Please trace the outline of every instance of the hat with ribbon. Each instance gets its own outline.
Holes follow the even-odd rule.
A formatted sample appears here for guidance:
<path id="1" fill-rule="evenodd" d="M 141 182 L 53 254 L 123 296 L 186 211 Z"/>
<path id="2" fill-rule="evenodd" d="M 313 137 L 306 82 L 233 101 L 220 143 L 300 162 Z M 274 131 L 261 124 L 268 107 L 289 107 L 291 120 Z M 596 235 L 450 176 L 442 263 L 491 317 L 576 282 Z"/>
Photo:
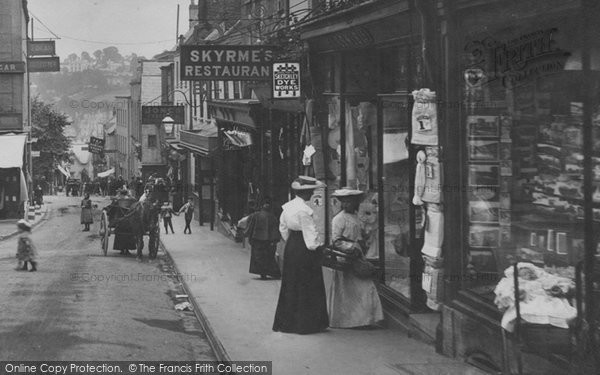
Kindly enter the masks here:
<path id="1" fill-rule="evenodd" d="M 291 187 L 294 190 L 313 190 L 321 187 L 325 187 L 325 184 L 312 177 L 306 176 L 300 176 L 292 182 Z"/>
<path id="2" fill-rule="evenodd" d="M 341 198 L 342 197 L 353 197 L 362 195 L 364 192 L 360 190 L 352 189 L 349 187 L 343 187 L 340 189 L 335 190 L 332 194 L 333 197 Z"/>

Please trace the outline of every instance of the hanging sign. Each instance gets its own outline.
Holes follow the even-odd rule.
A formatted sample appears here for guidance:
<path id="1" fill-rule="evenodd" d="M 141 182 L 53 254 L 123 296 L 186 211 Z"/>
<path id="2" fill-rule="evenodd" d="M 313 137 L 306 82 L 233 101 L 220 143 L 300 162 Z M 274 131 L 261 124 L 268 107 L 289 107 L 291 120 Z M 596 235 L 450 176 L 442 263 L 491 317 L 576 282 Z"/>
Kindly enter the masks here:
<path id="1" fill-rule="evenodd" d="M 42 56 L 46 55 L 51 56 L 55 55 L 55 41 L 51 40 L 47 41 L 34 41 L 30 40 L 27 42 L 28 54 L 30 56 L 38 56 L 42 55 Z"/>
<path id="2" fill-rule="evenodd" d="M 54 56 L 52 57 L 43 57 L 29 58 L 27 59 L 28 67 L 29 72 L 56 72 L 60 71 L 60 62 L 59 57 Z"/>
<path id="3" fill-rule="evenodd" d="M 249 81 L 272 80 L 272 73 L 273 47 L 265 46 L 201 45 L 194 46 L 184 45 L 180 47 L 181 64 L 180 75 L 182 80 L 193 81 L 213 80 L 232 81 Z"/>
<path id="4" fill-rule="evenodd" d="M 104 139 L 94 137 L 90 137 L 90 139 L 88 145 L 88 151 L 92 153 L 99 154 L 103 153 L 104 151 L 105 142 Z"/>
<path id="5" fill-rule="evenodd" d="M 40 157 L 40 151 L 31 151 L 31 157 Z"/>
<path id="6" fill-rule="evenodd" d="M 300 98 L 300 63 L 273 63 L 273 99 L 282 98 L 288 99 L 291 98 Z"/>
<path id="7" fill-rule="evenodd" d="M 185 107 L 180 105 L 178 106 L 142 106 L 142 124 L 161 124 L 165 117 L 169 116 L 173 119 L 175 124 L 184 124 L 185 120 Z"/>

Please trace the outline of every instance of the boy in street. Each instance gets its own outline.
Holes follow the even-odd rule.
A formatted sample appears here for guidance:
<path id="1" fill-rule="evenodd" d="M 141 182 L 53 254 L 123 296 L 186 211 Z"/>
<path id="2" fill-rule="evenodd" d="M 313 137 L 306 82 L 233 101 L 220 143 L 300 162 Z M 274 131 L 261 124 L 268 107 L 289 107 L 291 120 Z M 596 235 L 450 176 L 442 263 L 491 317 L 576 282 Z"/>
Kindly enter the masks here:
<path id="1" fill-rule="evenodd" d="M 187 229 L 191 235 L 191 231 L 190 224 L 193 217 L 194 206 L 193 202 L 193 198 L 189 197 L 187 203 L 181 207 L 178 213 L 181 214 L 183 211 L 184 215 L 185 221 L 186 224 L 184 229 L 184 233 L 185 235 Z"/>
<path id="2" fill-rule="evenodd" d="M 172 207 L 169 202 L 165 202 L 162 207 L 161 210 L 161 215 L 163 219 L 164 226 L 166 234 L 168 234 L 168 228 L 170 228 L 172 233 L 173 234 L 174 234 L 172 222 L 172 215 L 175 214 Z"/>

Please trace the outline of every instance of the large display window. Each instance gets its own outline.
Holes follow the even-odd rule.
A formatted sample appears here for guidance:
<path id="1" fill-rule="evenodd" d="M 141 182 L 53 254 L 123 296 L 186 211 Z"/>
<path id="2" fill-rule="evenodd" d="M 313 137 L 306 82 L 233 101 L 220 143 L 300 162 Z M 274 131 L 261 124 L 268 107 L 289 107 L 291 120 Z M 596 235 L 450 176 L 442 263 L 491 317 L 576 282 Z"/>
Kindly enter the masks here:
<path id="1" fill-rule="evenodd" d="M 532 26 L 527 30 L 511 28 L 489 35 L 469 35 L 465 40 L 465 53 L 463 61 L 464 84 L 462 110 L 462 135 L 464 142 L 464 175 L 465 265 L 464 288 L 492 301 L 495 287 L 507 267 L 516 261 L 529 261 L 551 273 L 574 278 L 576 264 L 584 258 L 583 108 L 585 99 L 582 82 L 595 77 L 584 77 L 580 69 L 573 69 L 580 47 L 568 41 L 576 40 L 577 28 L 562 21 L 560 29 L 555 23 Z M 595 168 L 592 188 L 598 191 L 593 202 L 594 220 L 600 222 L 600 172 L 600 143 L 596 142 L 593 157 Z"/>

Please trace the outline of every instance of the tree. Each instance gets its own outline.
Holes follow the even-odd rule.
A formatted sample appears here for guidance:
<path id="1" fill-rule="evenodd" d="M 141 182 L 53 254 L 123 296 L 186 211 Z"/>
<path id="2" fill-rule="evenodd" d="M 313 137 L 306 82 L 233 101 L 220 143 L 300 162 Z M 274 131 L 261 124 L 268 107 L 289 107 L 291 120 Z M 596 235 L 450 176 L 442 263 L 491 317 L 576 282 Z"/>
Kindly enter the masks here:
<path id="1" fill-rule="evenodd" d="M 88 52 L 87 51 L 83 51 L 81 54 L 81 59 L 85 61 L 91 62 L 92 60 L 92 59 Z"/>
<path id="2" fill-rule="evenodd" d="M 35 159 L 33 165 L 33 178 L 40 179 L 43 175 L 47 181 L 53 181 L 52 177 L 56 167 L 56 163 L 68 159 L 68 153 L 70 145 L 70 140 L 64 135 L 64 129 L 68 124 L 68 119 L 65 114 L 57 112 L 52 105 L 41 102 L 37 96 L 32 101 L 31 105 L 32 121 L 32 137 L 38 139 L 33 148 L 40 152 L 40 157 Z"/>
<path id="3" fill-rule="evenodd" d="M 98 66 L 102 63 L 103 52 L 101 50 L 97 50 L 93 53 L 95 60 L 95 65 Z"/>
<path id="4" fill-rule="evenodd" d="M 120 63 L 124 60 L 123 56 L 119 53 L 118 48 L 113 46 L 111 46 L 103 49 L 103 56 L 105 57 L 106 61 L 106 62 L 111 61 L 116 63 Z"/>

